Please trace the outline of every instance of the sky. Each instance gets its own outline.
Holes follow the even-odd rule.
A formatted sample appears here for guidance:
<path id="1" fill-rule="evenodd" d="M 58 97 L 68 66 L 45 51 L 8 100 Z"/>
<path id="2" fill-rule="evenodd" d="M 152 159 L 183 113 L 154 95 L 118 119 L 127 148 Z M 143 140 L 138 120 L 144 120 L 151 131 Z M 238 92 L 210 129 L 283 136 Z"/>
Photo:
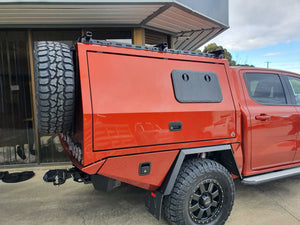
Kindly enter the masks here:
<path id="1" fill-rule="evenodd" d="M 285 70 L 298 73 L 300 74 L 300 0 L 229 0 L 229 22 L 230 28 L 208 43 L 215 43 L 224 47 L 232 54 L 234 60 L 240 64 L 250 64 L 256 67 L 261 67 L 266 68 L 269 61 L 269 68 Z"/>

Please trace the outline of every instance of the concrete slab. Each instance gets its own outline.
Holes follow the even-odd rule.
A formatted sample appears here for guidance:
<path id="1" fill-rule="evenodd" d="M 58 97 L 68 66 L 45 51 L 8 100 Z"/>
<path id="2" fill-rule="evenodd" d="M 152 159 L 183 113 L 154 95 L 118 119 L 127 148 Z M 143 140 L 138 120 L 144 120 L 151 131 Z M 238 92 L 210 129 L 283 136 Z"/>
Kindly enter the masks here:
<path id="1" fill-rule="evenodd" d="M 16 184 L 10 184 L 0 183 L 0 224 L 19 225 L 26 224 L 35 225 L 51 225 L 55 224 L 74 225 L 92 225 L 99 224 L 104 225 L 108 224 L 121 225 L 164 225 L 168 223 L 164 220 L 158 221 L 144 208 L 144 201 L 145 191 L 129 185 L 125 185 L 111 193 L 100 192 L 93 189 L 92 185 L 79 184 L 69 180 L 63 185 L 59 187 L 55 187 L 51 184 L 43 182 L 42 177 L 49 167 L 39 167 L 35 168 L 26 168 L 26 170 L 35 170 L 36 176 L 30 180 Z M 245 186 L 236 180 L 236 195 L 235 204 L 231 215 L 226 225 L 264 225 L 268 224 L 277 225 L 300 225 L 300 176 L 256 186 Z M 9 172 L 17 172 L 25 169 L 10 169 Z"/>

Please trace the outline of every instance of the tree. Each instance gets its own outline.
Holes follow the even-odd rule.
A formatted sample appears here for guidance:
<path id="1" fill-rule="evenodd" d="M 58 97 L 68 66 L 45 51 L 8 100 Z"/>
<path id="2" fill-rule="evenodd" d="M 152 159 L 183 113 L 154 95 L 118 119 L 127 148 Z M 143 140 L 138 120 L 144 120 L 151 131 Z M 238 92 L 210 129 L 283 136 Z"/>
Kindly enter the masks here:
<path id="1" fill-rule="evenodd" d="M 224 50 L 224 56 L 228 61 L 230 66 L 235 66 L 236 64 L 237 63 L 233 60 L 232 59 L 232 55 L 226 50 L 228 49 L 226 49 L 221 46 L 219 46 L 215 43 L 212 43 L 208 45 L 204 48 L 203 52 L 206 53 L 208 53 L 214 51 L 220 50 Z"/>
<path id="2" fill-rule="evenodd" d="M 254 67 L 253 65 L 243 64 L 244 65 L 238 64 L 237 64 L 235 60 L 232 59 L 232 57 L 231 53 L 226 50 L 228 49 L 221 47 L 223 46 L 219 46 L 215 43 L 212 43 L 206 46 L 205 47 L 203 51 L 204 53 L 208 53 L 214 51 L 220 50 L 224 50 L 224 55 L 225 59 L 227 59 L 229 63 L 230 66 L 247 66 Z"/>

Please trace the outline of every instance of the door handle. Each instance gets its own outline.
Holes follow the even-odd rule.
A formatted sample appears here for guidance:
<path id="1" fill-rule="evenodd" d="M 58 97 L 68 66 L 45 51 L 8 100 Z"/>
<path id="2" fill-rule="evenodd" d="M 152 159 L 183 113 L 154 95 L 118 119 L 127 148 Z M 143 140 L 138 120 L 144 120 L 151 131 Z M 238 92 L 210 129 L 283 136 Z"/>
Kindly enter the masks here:
<path id="1" fill-rule="evenodd" d="M 182 129 L 182 122 L 180 121 L 173 121 L 169 123 L 169 130 L 172 131 L 181 131 Z"/>
<path id="2" fill-rule="evenodd" d="M 256 120 L 265 121 L 270 119 L 271 117 L 269 115 L 265 114 L 259 114 L 261 115 L 256 115 L 255 118 Z"/>

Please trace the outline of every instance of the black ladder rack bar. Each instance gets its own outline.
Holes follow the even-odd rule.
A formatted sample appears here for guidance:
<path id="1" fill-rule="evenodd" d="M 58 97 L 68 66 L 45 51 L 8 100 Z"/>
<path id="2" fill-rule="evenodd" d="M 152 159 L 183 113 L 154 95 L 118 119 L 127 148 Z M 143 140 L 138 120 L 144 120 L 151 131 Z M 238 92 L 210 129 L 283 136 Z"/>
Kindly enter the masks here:
<path id="1" fill-rule="evenodd" d="M 223 58 L 223 55 L 219 53 L 221 52 L 206 53 L 190 51 L 180 50 L 171 49 L 165 48 L 139 45 L 123 43 L 111 41 L 100 40 L 92 39 L 91 35 L 89 33 L 89 35 L 82 37 L 78 40 L 78 42 L 85 43 L 101 45 L 117 47 L 128 48 L 141 50 L 145 50 L 159 52 L 163 52 L 170 53 L 187 55 L 198 56 L 206 57 Z M 159 46 L 161 45 L 156 45 Z"/>

